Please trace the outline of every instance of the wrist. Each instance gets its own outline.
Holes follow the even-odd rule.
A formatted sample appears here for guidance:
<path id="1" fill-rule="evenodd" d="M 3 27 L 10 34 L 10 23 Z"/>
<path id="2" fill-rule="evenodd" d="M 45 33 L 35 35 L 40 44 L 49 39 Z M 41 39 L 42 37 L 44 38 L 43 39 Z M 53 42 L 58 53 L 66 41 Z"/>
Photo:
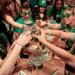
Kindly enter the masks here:
<path id="1" fill-rule="evenodd" d="M 15 43 L 22 47 L 24 46 L 18 42 Z"/>

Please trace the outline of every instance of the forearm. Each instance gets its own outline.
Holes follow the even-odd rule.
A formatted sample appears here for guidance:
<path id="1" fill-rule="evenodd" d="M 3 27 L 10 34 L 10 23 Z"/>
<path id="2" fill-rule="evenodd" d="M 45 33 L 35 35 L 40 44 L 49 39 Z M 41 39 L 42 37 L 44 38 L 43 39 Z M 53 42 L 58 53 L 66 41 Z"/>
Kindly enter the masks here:
<path id="1" fill-rule="evenodd" d="M 49 49 L 50 50 L 59 57 L 66 62 L 66 63 L 74 68 L 75 68 L 75 56 L 72 55 L 63 49 L 60 48 L 55 46 L 56 45 L 50 44 L 52 43 L 45 42 L 44 45 L 46 45 Z"/>
<path id="2" fill-rule="evenodd" d="M 11 70 L 15 64 L 21 50 L 22 46 L 18 45 L 19 44 L 16 44 L 13 50 L 8 58 L 3 64 L 0 70 L 0 75 L 8 75 Z"/>
<path id="3" fill-rule="evenodd" d="M 6 14 L 5 13 L 4 17 L 7 22 L 11 25 L 15 27 L 22 28 L 23 28 L 23 26 L 13 20 L 13 19 L 10 15 Z"/>
<path id="4" fill-rule="evenodd" d="M 71 39 L 72 33 L 70 32 L 65 32 L 58 30 L 48 30 L 47 32 L 51 34 L 52 35 L 59 36 L 57 37 L 68 39 L 73 40 Z"/>
<path id="5" fill-rule="evenodd" d="M 60 24 L 48 24 L 48 26 L 52 29 L 60 29 L 60 27 L 61 29 Z"/>

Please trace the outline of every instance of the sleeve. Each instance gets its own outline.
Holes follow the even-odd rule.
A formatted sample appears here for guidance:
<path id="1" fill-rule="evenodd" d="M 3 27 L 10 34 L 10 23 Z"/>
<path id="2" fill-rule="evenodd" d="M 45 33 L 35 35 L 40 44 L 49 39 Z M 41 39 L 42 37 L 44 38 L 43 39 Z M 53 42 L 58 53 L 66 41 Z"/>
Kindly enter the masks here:
<path id="1" fill-rule="evenodd" d="M 15 27 L 14 28 L 14 32 L 18 32 L 19 33 L 23 32 L 23 30 L 19 28 Z M 24 22 L 24 19 L 22 18 L 19 19 L 15 22 L 22 24 L 23 26 Z"/>

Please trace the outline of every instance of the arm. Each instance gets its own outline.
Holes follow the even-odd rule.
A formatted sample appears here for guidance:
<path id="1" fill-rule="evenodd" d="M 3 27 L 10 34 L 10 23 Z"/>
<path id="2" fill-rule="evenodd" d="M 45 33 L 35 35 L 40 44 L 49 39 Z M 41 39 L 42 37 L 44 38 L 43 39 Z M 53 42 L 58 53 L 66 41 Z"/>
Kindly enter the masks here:
<path id="1" fill-rule="evenodd" d="M 61 28 L 60 24 L 48 24 L 48 26 L 52 29 L 60 29 Z"/>
<path id="2" fill-rule="evenodd" d="M 11 70 L 15 64 L 21 50 L 22 46 L 21 46 L 17 44 L 16 44 L 11 54 L 8 58 L 3 64 L 0 70 L 0 75 L 8 75 Z"/>
<path id="3" fill-rule="evenodd" d="M 48 34 L 49 32 L 49 34 L 57 36 L 61 38 L 69 39 L 74 40 L 72 37 L 73 36 L 74 38 L 75 34 L 74 33 L 68 32 L 64 32 L 60 30 L 51 30 L 47 29 L 49 30 L 44 30 L 45 34 Z"/>
<path id="4" fill-rule="evenodd" d="M 17 42 L 14 48 L 13 49 L 13 50 L 7 59 L 3 64 L 1 67 L 0 71 L 0 75 L 8 75 L 11 70 L 15 64 L 20 52 L 22 47 L 28 43 L 30 41 L 31 37 L 29 34 L 30 33 L 23 34 L 25 33 L 21 34 L 21 35 L 17 41 Z"/>
<path id="5" fill-rule="evenodd" d="M 53 53 L 54 51 L 54 55 L 55 54 L 63 60 L 65 61 L 63 62 L 67 62 L 66 63 L 74 68 L 75 68 L 75 56 L 74 56 L 63 49 L 60 48 L 55 46 L 56 45 L 54 45 L 50 43 L 46 40 L 44 32 L 41 30 L 41 35 L 35 35 L 36 39 L 37 37 L 39 41 L 43 44 L 49 48 L 49 51 L 50 49 Z"/>
<path id="6" fill-rule="evenodd" d="M 73 67 L 74 69 L 75 67 L 75 56 L 74 56 L 65 50 L 55 46 L 56 45 L 54 45 L 50 43 L 46 42 L 42 44 L 46 45 L 49 49 L 50 50 L 53 52 L 55 53 L 53 54 L 55 54 L 59 57 L 65 62 L 69 65 Z"/>
<path id="7" fill-rule="evenodd" d="M 4 14 L 4 17 L 7 22 L 11 25 L 15 27 L 22 28 L 23 28 L 23 25 L 21 25 L 13 20 L 13 19 L 10 15 L 6 14 Z"/>

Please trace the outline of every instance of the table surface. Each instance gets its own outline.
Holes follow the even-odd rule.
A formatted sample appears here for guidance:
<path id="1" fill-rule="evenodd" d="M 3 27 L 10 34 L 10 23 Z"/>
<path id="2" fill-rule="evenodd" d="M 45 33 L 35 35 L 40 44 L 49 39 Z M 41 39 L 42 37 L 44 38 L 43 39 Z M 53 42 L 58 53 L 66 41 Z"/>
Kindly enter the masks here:
<path id="1" fill-rule="evenodd" d="M 49 60 L 49 61 L 44 63 L 43 66 L 43 68 L 38 70 L 38 71 L 34 69 L 35 70 L 29 71 L 26 69 L 27 65 L 26 67 L 27 63 L 25 62 L 29 61 L 25 59 L 21 59 L 21 60 L 15 69 L 12 75 L 18 75 L 18 74 L 20 70 L 24 71 L 27 75 L 65 75 L 65 63 L 61 60 L 57 59 L 53 58 L 55 59 Z M 53 74 L 54 73 L 56 74 Z"/>

